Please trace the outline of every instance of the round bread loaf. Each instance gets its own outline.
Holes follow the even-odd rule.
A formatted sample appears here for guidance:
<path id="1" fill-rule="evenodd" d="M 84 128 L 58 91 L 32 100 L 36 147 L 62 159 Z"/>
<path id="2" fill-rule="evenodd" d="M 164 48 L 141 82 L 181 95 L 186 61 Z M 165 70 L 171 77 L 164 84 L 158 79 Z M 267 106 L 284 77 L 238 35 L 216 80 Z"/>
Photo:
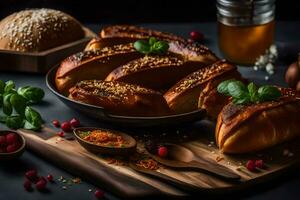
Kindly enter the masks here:
<path id="1" fill-rule="evenodd" d="M 83 28 L 79 22 L 69 15 L 57 10 L 42 8 L 44 9 L 34 9 L 26 10 L 14 13 L 10 15 L 3 19 L 0 23 L 0 49 L 17 51 L 24 52 L 38 52 L 53 48 L 79 39 L 83 38 L 85 34 Z"/>

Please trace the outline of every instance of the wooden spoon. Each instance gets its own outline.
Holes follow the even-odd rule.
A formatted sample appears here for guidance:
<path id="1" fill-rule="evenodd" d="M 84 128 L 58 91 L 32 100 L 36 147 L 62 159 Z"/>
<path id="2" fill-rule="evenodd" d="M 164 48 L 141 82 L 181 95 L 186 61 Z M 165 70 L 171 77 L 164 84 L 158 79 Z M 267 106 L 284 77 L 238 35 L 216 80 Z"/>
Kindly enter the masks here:
<path id="1" fill-rule="evenodd" d="M 92 127 L 80 127 L 82 128 L 77 128 L 73 130 L 75 136 L 80 145 L 82 146 L 89 151 L 95 153 L 105 154 L 112 155 L 127 155 L 135 152 L 136 148 L 136 140 L 132 137 L 129 135 L 122 132 L 108 129 Z M 81 132 L 94 131 L 92 130 L 97 130 L 109 132 L 117 135 L 122 136 L 122 137 L 126 143 L 123 147 L 106 146 L 106 145 L 95 144 L 91 142 L 84 140 L 80 135 Z"/>
<path id="2" fill-rule="evenodd" d="M 164 145 L 168 150 L 168 154 L 167 158 L 162 158 L 158 156 L 154 155 L 150 153 L 151 157 L 158 162 L 162 164 L 170 167 L 177 168 L 192 170 L 199 170 L 203 172 L 206 172 L 224 179 L 231 180 L 236 180 L 240 179 L 240 176 L 230 169 L 214 162 L 214 161 L 202 158 L 194 154 L 192 151 L 185 147 L 178 145 L 174 144 L 169 144 L 164 144 Z"/>
<path id="3" fill-rule="evenodd" d="M 163 181 L 181 189 L 184 191 L 192 192 L 198 189 L 200 189 L 191 184 L 186 183 L 174 178 L 164 174 L 160 173 L 155 170 L 146 169 L 142 167 L 138 166 L 132 161 L 129 162 L 129 167 L 136 171 L 140 172 L 141 173 L 146 174 L 159 179 Z"/>

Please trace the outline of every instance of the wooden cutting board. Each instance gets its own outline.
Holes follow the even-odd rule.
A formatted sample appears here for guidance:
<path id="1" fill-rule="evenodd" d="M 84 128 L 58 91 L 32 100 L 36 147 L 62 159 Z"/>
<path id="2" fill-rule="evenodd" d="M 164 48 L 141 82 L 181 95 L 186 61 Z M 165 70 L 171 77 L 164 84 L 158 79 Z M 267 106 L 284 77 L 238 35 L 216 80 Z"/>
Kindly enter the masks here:
<path id="1" fill-rule="evenodd" d="M 166 130 L 151 130 L 144 132 L 136 130 L 137 138 L 140 146 L 141 144 L 141 139 L 152 137 L 164 141 L 172 141 L 181 144 L 195 152 L 199 156 L 211 159 L 233 170 L 242 177 L 240 182 L 227 182 L 201 172 L 183 171 L 174 170 L 167 167 L 159 167 L 158 172 L 172 177 L 183 182 L 191 184 L 197 188 L 197 192 L 206 192 L 212 194 L 221 194 L 233 190 L 238 190 L 263 181 L 266 181 L 281 173 L 293 165 L 299 160 L 300 150 L 299 140 L 295 140 L 291 142 L 279 145 L 265 151 L 247 155 L 223 155 L 214 144 L 213 139 L 213 126 L 208 122 L 205 121 L 186 128 Z M 148 196 L 153 196 L 164 195 L 182 197 L 189 195 L 185 192 L 162 181 L 157 179 L 133 170 L 124 161 L 123 165 L 110 164 L 107 157 L 93 154 L 87 151 L 75 140 L 68 140 L 68 138 L 73 138 L 71 134 L 65 138 L 56 136 L 57 130 L 45 127 L 40 133 L 24 130 L 18 130 L 26 139 L 27 147 L 38 154 L 70 172 L 88 180 L 102 188 L 106 189 L 118 196 L 126 198 L 136 198 Z M 267 167 L 256 172 L 251 172 L 244 168 L 248 159 L 263 159 Z"/>

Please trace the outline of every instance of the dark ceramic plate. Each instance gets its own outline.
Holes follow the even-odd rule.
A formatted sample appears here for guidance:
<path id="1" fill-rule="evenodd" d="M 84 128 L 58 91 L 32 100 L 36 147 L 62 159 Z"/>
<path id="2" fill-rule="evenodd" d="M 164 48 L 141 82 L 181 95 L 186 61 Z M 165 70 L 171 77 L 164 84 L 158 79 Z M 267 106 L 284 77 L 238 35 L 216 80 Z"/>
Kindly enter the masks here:
<path id="1" fill-rule="evenodd" d="M 55 76 L 58 66 L 58 65 L 49 70 L 46 76 L 46 83 L 48 88 L 65 104 L 71 108 L 91 117 L 94 118 L 112 123 L 123 126 L 143 127 L 160 126 L 167 126 L 176 124 L 176 125 L 200 120 L 204 118 L 206 114 L 205 110 L 196 110 L 191 112 L 180 114 L 164 116 L 153 117 L 133 116 L 123 116 L 111 114 L 106 110 L 102 107 L 92 105 L 72 100 L 58 92 L 55 85 Z"/>

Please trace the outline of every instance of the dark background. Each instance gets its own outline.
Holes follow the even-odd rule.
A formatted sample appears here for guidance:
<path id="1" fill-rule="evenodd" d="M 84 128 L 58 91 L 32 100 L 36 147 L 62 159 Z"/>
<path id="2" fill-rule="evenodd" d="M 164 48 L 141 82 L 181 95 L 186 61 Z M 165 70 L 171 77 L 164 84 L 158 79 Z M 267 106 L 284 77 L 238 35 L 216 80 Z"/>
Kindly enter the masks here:
<path id="1" fill-rule="evenodd" d="M 213 21 L 216 19 L 215 15 L 216 11 L 215 4 L 215 0 L 147 0 L 95 0 L 0 0 L 0 19 L 10 14 L 15 11 L 21 10 L 25 8 L 34 8 L 47 7 L 62 10 L 72 15 L 82 22 L 85 23 L 130 23 L 153 22 L 196 22 Z M 300 20 L 300 1 L 294 0 L 276 0 L 276 16 L 277 20 L 285 21 L 286 20 Z"/>

